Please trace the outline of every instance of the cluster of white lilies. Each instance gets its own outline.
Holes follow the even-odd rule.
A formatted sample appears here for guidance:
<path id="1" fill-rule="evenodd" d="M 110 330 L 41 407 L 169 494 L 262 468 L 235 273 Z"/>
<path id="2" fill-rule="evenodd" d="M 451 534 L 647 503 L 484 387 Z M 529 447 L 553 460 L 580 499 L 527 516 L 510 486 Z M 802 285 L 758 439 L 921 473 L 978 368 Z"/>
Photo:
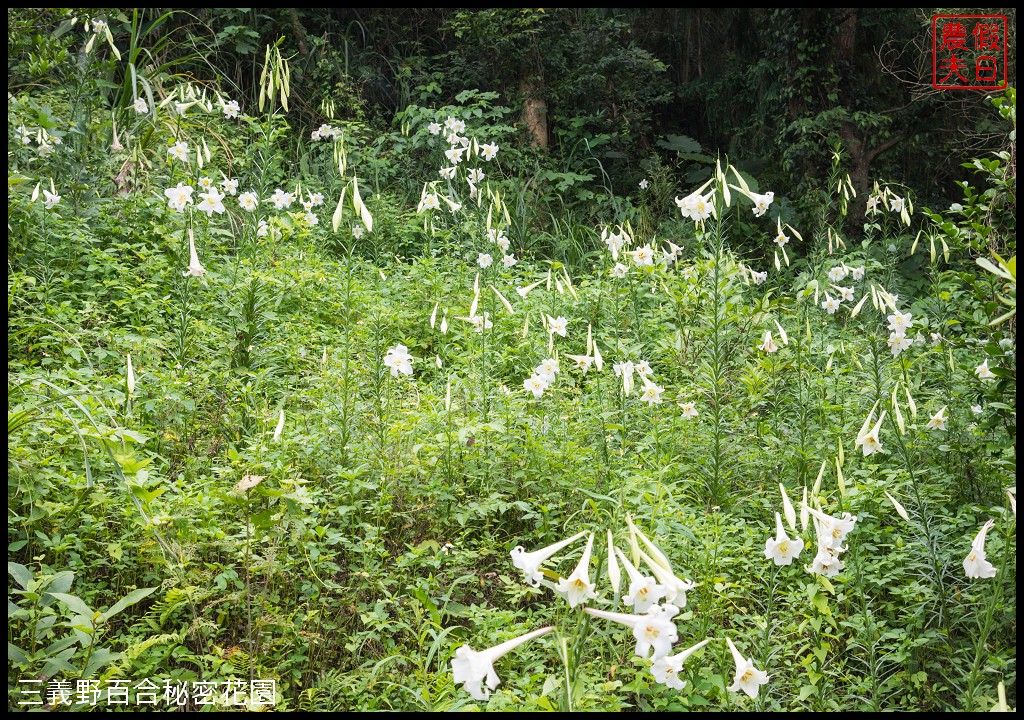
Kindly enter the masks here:
<path id="1" fill-rule="evenodd" d="M 594 533 L 582 532 L 546 547 L 528 552 L 520 545 L 510 551 L 513 564 L 522 571 L 526 582 L 535 587 L 545 586 L 567 601 L 572 609 L 590 602 L 617 603 L 623 588 L 622 568 L 626 573 L 628 586 L 620 601 L 632 609 L 632 613 L 614 612 L 586 606 L 582 610 L 591 616 L 621 625 L 629 629 L 636 642 L 635 655 L 651 661 L 650 670 L 656 681 L 674 689 L 683 689 L 686 683 L 680 678 L 685 660 L 713 640 L 707 638 L 678 653 L 670 654 L 673 646 L 679 639 L 675 618 L 687 602 L 687 592 L 696 587 L 695 583 L 678 577 L 666 555 L 636 527 L 627 514 L 629 556 L 616 546 L 611 530 L 607 530 L 606 574 L 614 594 L 614 601 L 600 600 L 590 576 L 590 565 L 594 541 Z M 475 651 L 468 645 L 460 646 L 451 662 L 455 682 L 460 683 L 477 700 L 486 700 L 501 682 L 493 665 L 502 656 L 524 643 L 552 632 L 554 627 L 543 627 L 483 651 Z M 757 697 L 760 686 L 768 682 L 768 676 L 740 653 L 728 636 L 726 641 L 735 662 L 735 678 L 728 690 L 744 692 L 752 698 Z M 586 536 L 588 542 L 573 572 L 564 577 L 542 566 L 561 551 Z"/>
<path id="2" fill-rule="evenodd" d="M 806 531 L 809 519 L 813 518 L 813 522 L 817 541 L 817 551 L 812 563 L 804 568 L 809 572 L 827 577 L 835 577 L 844 567 L 838 556 L 848 548 L 842 545 L 848 534 L 854 527 L 857 517 L 845 512 L 841 518 L 836 518 L 808 505 L 805 487 L 800 516 L 801 528 Z M 787 536 L 782 520 L 782 514 L 776 512 L 776 538 L 768 538 L 765 547 L 765 557 L 772 560 L 778 566 L 788 566 L 799 556 L 804 547 L 804 540 L 798 537 L 791 539 Z M 789 498 L 784 486 L 779 484 L 783 502 L 783 510 L 787 523 L 792 531 L 797 532 L 796 512 Z M 817 495 L 817 484 L 812 494 Z"/>
<path id="3" fill-rule="evenodd" d="M 201 176 L 196 179 L 202 201 L 194 206 L 210 218 L 215 214 L 224 214 L 227 209 L 223 201 L 228 196 L 234 196 L 238 193 L 239 181 L 222 174 L 222 179 L 217 183 L 207 175 Z M 324 195 L 320 192 L 308 192 L 305 199 L 301 199 L 301 187 L 297 185 L 293 193 L 277 188 L 265 202 L 272 204 L 277 211 L 288 210 L 298 198 L 305 212 L 303 218 L 309 226 L 318 225 L 319 219 L 313 209 L 324 204 Z M 183 212 L 188 205 L 192 205 L 195 189 L 190 183 L 178 182 L 175 187 L 165 189 L 164 194 L 168 201 L 168 209 L 174 212 Z M 262 202 L 256 192 L 250 190 L 238 194 L 237 202 L 240 209 L 253 214 Z M 168 148 L 168 160 L 179 160 L 187 166 L 190 162 L 190 147 L 185 141 L 178 141 Z M 265 219 L 257 229 L 257 235 L 264 236 L 268 233 Z M 204 155 L 210 160 L 210 151 L 205 146 L 197 153 L 197 157 Z M 223 189 L 218 191 L 217 184 Z"/>
<path id="4" fill-rule="evenodd" d="M 589 575 L 595 534 L 585 531 L 531 552 L 518 545 L 510 553 L 514 566 L 522 572 L 525 582 L 534 587 L 546 586 L 573 608 L 582 607 L 585 614 L 627 627 L 636 641 L 635 655 L 651 661 L 650 671 L 656 682 L 681 691 L 687 683 L 681 679 L 684 661 L 714 639 L 709 637 L 675 654 L 669 653 L 680 638 L 675 618 L 687 604 L 687 592 L 696 588 L 696 583 L 679 577 L 665 554 L 626 515 L 630 555 L 616 547 L 612 531 L 608 529 L 605 571 L 615 599 L 602 599 Z M 458 648 L 451 662 L 455 683 L 461 683 L 475 700 L 486 701 L 501 682 L 493 665 L 507 653 L 525 643 L 556 630 L 548 625 L 480 652 L 465 644 Z M 848 547 L 843 545 L 858 518 L 847 512 L 836 518 L 808 505 L 805 487 L 799 522 L 804 531 L 812 519 L 818 544 L 816 556 L 804 570 L 831 579 L 844 569 L 839 557 Z M 801 537 L 789 538 L 783 525 L 783 514 L 792 531 L 797 532 L 797 515 L 784 486 L 780 484 L 784 512 L 776 512 L 776 537 L 766 539 L 764 555 L 778 566 L 790 566 L 805 547 Z M 734 682 L 727 689 L 756 698 L 770 677 L 737 649 L 730 637 L 725 638 L 735 663 Z M 998 570 L 985 558 L 984 541 L 995 521 L 988 520 L 979 531 L 963 564 L 967 578 L 993 578 Z M 565 577 L 542 565 L 585 536 L 587 541 L 582 555 L 572 572 Z M 616 604 L 620 601 L 633 611 L 628 613 L 597 609 L 587 603 Z M 909 521 L 907 510 L 886 492 L 900 516 Z M 1007 493 L 1015 515 L 1015 496 Z M 624 568 L 628 583 L 622 596 Z"/>

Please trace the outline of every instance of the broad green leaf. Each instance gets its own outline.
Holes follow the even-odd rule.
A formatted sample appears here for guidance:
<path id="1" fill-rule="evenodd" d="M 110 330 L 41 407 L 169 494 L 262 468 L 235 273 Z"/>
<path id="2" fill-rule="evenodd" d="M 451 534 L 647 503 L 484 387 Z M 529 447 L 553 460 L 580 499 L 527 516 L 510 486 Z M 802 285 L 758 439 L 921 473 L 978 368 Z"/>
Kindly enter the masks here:
<path id="1" fill-rule="evenodd" d="M 13 575 L 15 580 L 22 588 L 27 590 L 29 585 L 33 578 L 33 573 L 25 566 L 18 563 L 8 562 L 8 568 L 9 574 Z"/>
<path id="2" fill-rule="evenodd" d="M 76 596 L 60 592 L 52 592 L 51 595 L 66 605 L 70 609 L 77 614 L 90 618 L 94 615 L 94 611 L 87 606 L 81 599 Z"/>
<path id="3" fill-rule="evenodd" d="M 683 135 L 678 135 L 668 134 L 656 141 L 656 145 L 677 153 L 700 153 L 701 149 L 700 143 L 690 137 Z M 712 159 L 708 158 L 709 162 Z"/>
<path id="4" fill-rule="evenodd" d="M 84 677 L 88 678 L 95 674 L 101 668 L 123 657 L 123 653 L 112 652 L 106 648 L 99 648 L 94 650 L 90 657 L 84 672 Z"/>
<path id="5" fill-rule="evenodd" d="M 77 642 L 77 638 L 72 635 L 60 639 L 54 642 L 46 648 L 44 652 L 46 656 L 51 656 L 56 655 Z"/>
<path id="6" fill-rule="evenodd" d="M 62 571 L 53 577 L 46 588 L 46 592 L 40 601 L 40 605 L 44 607 L 51 605 L 54 601 L 53 593 L 64 593 L 71 589 L 76 574 L 70 571 Z"/>
<path id="7" fill-rule="evenodd" d="M 1011 282 L 1015 282 L 1015 275 L 1013 274 L 1006 268 L 997 266 L 987 259 L 988 258 L 980 257 L 976 259 L 976 263 L 984 269 Z M 1015 272 L 1015 255 L 1012 259 L 1014 270 Z"/>
<path id="8" fill-rule="evenodd" d="M 21 649 L 9 642 L 8 645 L 8 661 L 13 665 L 23 665 L 28 664 L 28 659 L 24 652 Z"/>
<path id="9" fill-rule="evenodd" d="M 65 650 L 60 653 L 55 657 L 49 659 L 42 669 L 41 674 L 48 677 L 52 677 L 62 673 L 69 676 L 78 676 L 78 670 L 67 662 L 74 654 L 77 648 L 72 647 Z"/>
<path id="10" fill-rule="evenodd" d="M 150 588 L 141 588 L 131 592 L 116 603 L 108 610 L 102 614 L 102 618 L 105 622 L 126 608 L 137 603 L 157 590 L 157 587 Z"/>

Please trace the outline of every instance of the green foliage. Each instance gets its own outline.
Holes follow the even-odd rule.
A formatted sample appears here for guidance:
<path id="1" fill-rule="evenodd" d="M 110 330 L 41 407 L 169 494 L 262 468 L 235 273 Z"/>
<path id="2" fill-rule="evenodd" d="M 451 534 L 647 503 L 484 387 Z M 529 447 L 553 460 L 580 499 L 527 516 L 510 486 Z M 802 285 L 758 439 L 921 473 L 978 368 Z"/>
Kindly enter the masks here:
<path id="1" fill-rule="evenodd" d="M 383 9 L 361 18 L 291 9 L 110 12 L 87 25 L 66 10 L 10 11 L 8 329 L 9 707 L 19 707 L 23 679 L 103 685 L 95 702 L 44 694 L 49 709 L 89 709 L 110 699 L 112 683 L 276 682 L 275 710 L 380 711 L 978 710 L 994 705 L 999 682 L 1015 702 L 1015 465 L 1015 214 L 1015 92 L 991 102 L 1005 147 L 963 165 L 976 177 L 950 209 L 916 211 L 930 178 L 893 175 L 858 188 L 858 131 L 887 143 L 896 122 L 874 105 L 839 102 L 850 66 L 808 67 L 831 56 L 827 37 L 779 22 L 797 11 L 767 11 L 768 35 L 780 43 L 752 69 L 693 79 L 709 99 L 738 88 L 757 91 L 754 118 L 785 102 L 770 125 L 752 126 L 730 148 L 699 128 L 659 125 L 673 69 L 636 36 L 650 18 L 638 12 L 558 9 L 409 10 L 407 45 L 386 34 Z M 625 613 L 637 608 L 631 573 L 612 588 L 611 559 L 693 582 L 673 619 L 683 647 L 710 640 L 680 671 L 682 690 L 657 681 L 632 629 L 583 612 L 550 592 L 579 559 L 579 543 L 550 556 L 535 587 L 510 560 L 579 533 L 594 533 L 586 607 Z M 781 491 L 832 517 L 857 516 L 830 552 L 824 547 L 835 528 L 786 517 L 786 531 L 807 545 L 790 566 L 765 558 Z M 501 683 L 477 701 L 451 663 L 545 626 L 554 630 L 495 659 Z M 549 146 L 532 147 L 517 110 L 528 90 L 547 99 Z M 725 637 L 770 678 L 754 699 L 730 689 L 734 664 Z M 973 537 L 992 518 L 985 546 L 992 577 L 965 576 Z M 396 84 L 387 115 L 375 86 L 387 61 Z M 697 13 L 669 15 L 706 40 L 710 20 Z M 788 52 L 803 59 L 799 73 L 772 82 Z M 721 21 L 749 31 L 749 15 L 731 10 Z M 814 574 L 819 552 L 842 569 Z M 723 122 L 750 110 L 718 107 Z M 806 18 L 841 19 L 821 9 Z"/>

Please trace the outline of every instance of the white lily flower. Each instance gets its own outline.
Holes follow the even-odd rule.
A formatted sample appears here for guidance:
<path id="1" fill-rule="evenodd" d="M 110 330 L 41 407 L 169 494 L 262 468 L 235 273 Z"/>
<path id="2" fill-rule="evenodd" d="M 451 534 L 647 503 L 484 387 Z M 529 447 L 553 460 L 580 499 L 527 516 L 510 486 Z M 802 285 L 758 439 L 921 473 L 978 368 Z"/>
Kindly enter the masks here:
<path id="1" fill-rule="evenodd" d="M 557 334 L 564 338 L 566 336 L 568 319 L 562 316 L 554 318 L 547 316 L 548 324 L 549 334 Z"/>
<path id="2" fill-rule="evenodd" d="M 168 208 L 173 211 L 182 211 L 186 205 L 192 203 L 192 194 L 194 190 L 192 187 L 183 183 L 179 183 L 175 188 L 168 188 L 163 192 L 168 199 Z"/>
<path id="3" fill-rule="evenodd" d="M 408 353 L 408 349 L 404 344 L 399 344 L 388 350 L 383 360 L 385 366 L 389 367 L 391 372 L 392 377 L 397 377 L 399 373 L 406 375 L 411 375 L 413 371 L 412 362 L 416 359 Z"/>
<path id="4" fill-rule="evenodd" d="M 453 147 L 445 151 L 445 155 L 448 160 L 454 165 L 456 165 L 462 161 L 463 148 L 459 147 L 457 148 Z"/>
<path id="5" fill-rule="evenodd" d="M 535 374 L 524 381 L 524 388 L 528 391 L 533 393 L 535 398 L 539 398 L 542 396 L 543 392 L 549 385 L 547 377 L 537 374 Z"/>
<path id="6" fill-rule="evenodd" d="M 544 635 L 552 631 L 553 627 L 544 627 L 482 651 L 474 651 L 467 643 L 460 647 L 451 661 L 455 684 L 461 683 L 466 691 L 476 700 L 483 701 L 490 697 L 490 691 L 496 689 L 500 681 L 493 667 L 494 663 L 504 655 L 528 641 Z M 486 681 L 487 690 L 482 687 Z"/>
<path id="7" fill-rule="evenodd" d="M 294 196 L 290 193 L 284 192 L 280 188 L 276 188 L 270 199 L 277 210 L 288 209 L 294 200 Z"/>
<path id="8" fill-rule="evenodd" d="M 713 193 L 702 195 L 703 189 L 708 185 L 706 184 L 694 192 L 682 199 L 676 197 L 675 202 L 680 209 L 683 217 L 691 219 L 696 222 L 701 222 L 715 214 L 715 208 L 712 202 Z"/>
<path id="9" fill-rule="evenodd" d="M 726 639 L 736 665 L 736 671 L 733 684 L 727 689 L 734 692 L 741 690 L 752 698 L 756 698 L 758 694 L 760 685 L 765 684 L 769 681 L 769 676 L 763 671 L 757 669 L 751 660 L 744 658 L 730 639 Z"/>
<path id="10" fill-rule="evenodd" d="M 588 537 L 587 545 L 581 558 L 573 572 L 567 577 L 561 579 L 555 586 L 555 592 L 565 598 L 569 603 L 570 607 L 574 608 L 588 599 L 596 599 L 595 584 L 590 581 L 589 574 L 589 567 L 594 537 L 592 533 Z"/>
<path id="11" fill-rule="evenodd" d="M 697 417 L 699 413 L 696 408 L 694 402 L 690 401 L 690 402 L 679 403 L 679 405 L 682 410 L 682 417 L 686 418 L 690 418 Z"/>
<path id="12" fill-rule="evenodd" d="M 136 383 L 136 379 L 133 367 L 130 353 L 127 353 L 127 364 L 126 383 L 129 396 L 134 394 Z"/>
<path id="13" fill-rule="evenodd" d="M 423 196 L 417 208 L 417 213 L 421 213 L 425 210 L 433 210 L 439 208 L 439 203 L 437 195 L 433 193 L 428 193 Z"/>
<path id="14" fill-rule="evenodd" d="M 927 424 L 927 428 L 932 429 L 946 430 L 946 425 L 947 419 L 945 416 L 946 406 L 943 406 L 940 410 L 931 417 Z"/>
<path id="15" fill-rule="evenodd" d="M 858 518 L 845 511 L 842 518 L 836 518 L 813 508 L 808 508 L 809 512 L 820 522 L 819 528 L 820 532 L 819 543 L 838 553 L 846 549 L 841 545 L 849 532 L 853 529 Z"/>
<path id="16" fill-rule="evenodd" d="M 629 253 L 637 264 L 643 266 L 649 266 L 653 265 L 654 251 L 648 244 L 634 251 Z"/>
<path id="17" fill-rule="evenodd" d="M 578 369 L 582 370 L 585 375 L 594 360 L 593 356 L 567 354 L 566 356 L 574 361 Z"/>
<path id="18" fill-rule="evenodd" d="M 828 274 L 828 278 L 833 284 L 841 281 L 846 277 L 847 273 L 844 266 L 841 265 L 831 268 Z"/>
<path id="19" fill-rule="evenodd" d="M 660 404 L 662 401 L 661 395 L 664 391 L 663 387 L 658 386 L 654 383 L 647 380 L 647 378 L 643 378 L 644 382 L 643 391 L 640 397 L 641 400 L 650 404 Z"/>
<path id="20" fill-rule="evenodd" d="M 645 577 L 639 571 L 618 548 L 614 548 L 625 568 L 630 581 L 628 592 L 623 598 L 624 604 L 632 606 L 635 613 L 645 613 L 667 595 L 667 591 L 653 576 Z"/>
<path id="21" fill-rule="evenodd" d="M 489 312 L 484 312 L 483 315 L 472 314 L 468 316 L 456 316 L 456 318 L 472 324 L 476 333 L 482 333 L 484 329 L 489 329 L 493 327 L 493 323 L 490 319 Z M 476 304 L 478 298 L 474 298 L 473 304 Z M 476 310 L 472 305 L 470 310 Z"/>
<path id="22" fill-rule="evenodd" d="M 997 377 L 988 367 L 988 359 L 986 358 L 981 365 L 976 368 L 974 372 L 979 379 L 994 379 Z"/>
<path id="23" fill-rule="evenodd" d="M 839 298 L 831 298 L 827 292 L 825 294 L 825 299 L 821 304 L 823 309 L 824 309 L 831 315 L 837 311 L 841 305 L 841 302 Z"/>
<path id="24" fill-rule="evenodd" d="M 989 519 L 982 527 L 974 538 L 970 552 L 963 561 L 963 566 L 966 576 L 971 579 L 982 578 L 990 578 L 996 575 L 997 569 L 987 560 L 984 545 L 987 533 L 994 525 L 994 520 Z"/>
<path id="25" fill-rule="evenodd" d="M 637 553 L 640 560 L 647 564 L 658 581 L 665 591 L 665 601 L 680 608 L 685 608 L 688 602 L 686 593 L 695 588 L 696 583 L 682 579 L 676 576 L 671 569 L 665 567 L 642 550 L 638 549 Z"/>
<path id="26" fill-rule="evenodd" d="M 831 551 L 826 547 L 819 546 L 818 550 L 810 566 L 805 566 L 805 569 L 809 572 L 827 577 L 835 577 L 844 567 L 844 563 Z"/>
<path id="27" fill-rule="evenodd" d="M 874 410 L 872 410 L 861 429 L 858 435 L 855 447 L 863 446 L 863 454 L 866 457 L 880 450 L 882 446 L 879 436 L 881 425 L 887 412 L 883 410 L 874 426 L 870 431 L 867 429 Z"/>
<path id="28" fill-rule="evenodd" d="M 553 358 L 549 358 L 542 361 L 535 369 L 535 373 L 543 378 L 549 383 L 554 382 L 557 374 L 560 370 L 558 360 Z"/>
<path id="29" fill-rule="evenodd" d="M 284 428 L 285 420 L 285 414 L 283 408 L 280 411 L 279 420 L 274 433 L 273 437 L 273 441 L 276 442 L 280 440 Z"/>
<path id="30" fill-rule="evenodd" d="M 612 621 L 630 628 L 637 643 L 635 654 L 643 659 L 649 657 L 655 661 L 667 655 L 672 645 L 678 638 L 678 633 L 672 618 L 679 612 L 678 608 L 672 605 L 657 606 L 656 604 L 645 614 L 631 614 L 603 611 L 588 607 L 584 608 L 584 612 L 596 617 Z"/>
<path id="31" fill-rule="evenodd" d="M 833 287 L 840 295 L 840 302 L 851 302 L 854 300 L 855 294 L 853 287 L 846 287 L 837 285 L 833 285 Z"/>
<path id="32" fill-rule="evenodd" d="M 625 396 L 629 396 L 634 386 L 633 374 L 634 370 L 634 364 L 630 361 L 626 361 L 622 363 L 614 364 L 613 368 L 617 376 L 621 377 L 623 382 L 623 392 Z"/>
<path id="33" fill-rule="evenodd" d="M 783 527 L 781 514 L 775 512 L 777 529 L 775 538 L 767 538 L 765 546 L 765 557 L 774 561 L 776 566 L 790 565 L 797 556 L 801 553 L 804 546 L 803 540 L 799 538 L 792 539 L 788 538 Z"/>
<path id="34" fill-rule="evenodd" d="M 224 213 L 226 208 L 223 203 L 224 194 L 219 192 L 215 187 L 211 187 L 207 193 L 200 193 L 200 197 L 204 199 L 196 206 L 199 210 L 206 213 L 210 218 L 214 212 L 220 214 Z"/>
<path id="35" fill-rule="evenodd" d="M 169 147 L 168 152 L 168 156 L 174 159 L 178 159 L 188 164 L 188 159 L 189 149 L 187 143 L 180 141 Z"/>
<path id="36" fill-rule="evenodd" d="M 681 690 L 686 687 L 686 682 L 679 679 L 683 664 L 688 657 L 708 643 L 711 639 L 706 639 L 675 655 L 667 655 L 655 661 L 651 667 L 651 672 L 656 681 L 670 688 Z"/>
<path id="37" fill-rule="evenodd" d="M 258 205 L 258 198 L 255 192 L 249 191 L 240 194 L 238 197 L 239 206 L 244 210 L 251 213 L 257 209 Z"/>
<path id="38" fill-rule="evenodd" d="M 754 205 L 753 210 L 755 217 L 763 216 L 774 199 L 774 192 L 769 191 L 769 192 L 762 194 L 751 192 L 748 194 Z"/>
<path id="39" fill-rule="evenodd" d="M 763 337 L 763 341 L 759 348 L 766 353 L 774 353 L 779 349 L 778 346 L 774 340 L 770 331 L 766 331 Z"/>
<path id="40" fill-rule="evenodd" d="M 892 332 L 888 338 L 887 343 L 891 350 L 893 356 L 895 357 L 905 350 L 909 349 L 913 343 L 912 339 L 908 338 L 904 335 L 897 332 Z"/>
<path id="41" fill-rule="evenodd" d="M 200 264 L 195 245 L 194 236 L 190 228 L 189 234 L 190 238 L 190 263 L 188 269 L 184 271 L 183 276 L 188 276 L 201 277 L 207 273 L 206 269 Z"/>
<path id="42" fill-rule="evenodd" d="M 584 530 L 569 538 L 532 552 L 527 553 L 522 546 L 516 546 L 510 553 L 514 566 L 524 572 L 525 581 L 533 587 L 539 587 L 543 575 L 540 570 L 540 565 L 562 549 L 587 534 Z"/>
<path id="43" fill-rule="evenodd" d="M 904 336 L 909 328 L 913 327 L 912 317 L 911 313 L 901 313 L 896 309 L 893 314 L 886 317 L 890 321 L 888 328 L 900 336 Z"/>
<path id="44" fill-rule="evenodd" d="M 676 245 L 670 241 L 668 241 L 668 250 L 662 250 L 663 255 L 663 259 L 666 265 L 677 262 L 682 248 L 681 246 Z"/>

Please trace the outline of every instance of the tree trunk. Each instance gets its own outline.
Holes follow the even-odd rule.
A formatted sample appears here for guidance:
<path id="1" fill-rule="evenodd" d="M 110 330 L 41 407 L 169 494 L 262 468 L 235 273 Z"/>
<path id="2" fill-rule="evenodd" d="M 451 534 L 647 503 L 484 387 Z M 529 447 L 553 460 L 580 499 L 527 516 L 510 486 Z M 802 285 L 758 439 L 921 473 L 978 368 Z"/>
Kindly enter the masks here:
<path id="1" fill-rule="evenodd" d="M 531 147 L 539 147 L 546 148 L 548 144 L 547 106 L 543 96 L 543 90 L 542 83 L 532 74 L 527 74 L 520 81 L 520 92 L 523 97 L 523 104 L 522 121 L 529 135 Z"/>

